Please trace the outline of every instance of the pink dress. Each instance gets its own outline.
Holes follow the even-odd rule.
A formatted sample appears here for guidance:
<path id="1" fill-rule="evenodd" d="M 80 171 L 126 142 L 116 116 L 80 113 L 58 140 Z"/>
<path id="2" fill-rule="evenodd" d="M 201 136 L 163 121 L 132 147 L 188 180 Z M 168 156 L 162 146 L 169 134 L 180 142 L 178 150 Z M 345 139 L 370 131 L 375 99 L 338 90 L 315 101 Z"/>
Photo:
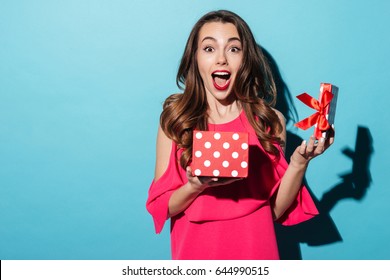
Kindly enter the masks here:
<path id="1" fill-rule="evenodd" d="M 237 119 L 224 124 L 209 125 L 209 130 L 222 131 L 249 132 L 249 174 L 247 178 L 233 183 L 229 185 L 207 189 L 193 201 L 191 205 L 182 213 L 171 218 L 171 243 L 172 259 L 185 259 L 202 260 L 207 259 L 222 260 L 229 259 L 233 260 L 246 259 L 256 260 L 261 259 L 279 259 L 278 251 L 271 208 L 273 197 L 278 188 L 281 179 L 288 165 L 283 155 L 278 162 L 274 156 L 264 151 L 246 117 L 244 110 Z M 154 221 L 156 233 L 160 233 L 167 218 L 169 198 L 173 192 L 187 182 L 185 170 L 179 165 L 178 160 L 182 152 L 173 142 L 169 165 L 163 176 L 151 184 L 146 206 Z M 302 186 L 294 203 L 277 222 L 286 225 L 293 225 L 308 220 L 319 213 L 306 187 Z"/>

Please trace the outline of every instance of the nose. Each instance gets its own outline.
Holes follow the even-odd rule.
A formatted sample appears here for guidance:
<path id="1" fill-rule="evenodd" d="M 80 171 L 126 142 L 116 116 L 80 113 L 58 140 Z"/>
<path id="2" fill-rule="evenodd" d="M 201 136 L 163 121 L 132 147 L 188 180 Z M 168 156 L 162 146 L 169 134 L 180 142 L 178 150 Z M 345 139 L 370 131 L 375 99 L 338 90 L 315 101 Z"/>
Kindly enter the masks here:
<path id="1" fill-rule="evenodd" d="M 227 58 L 225 52 L 219 52 L 217 56 L 217 64 L 220 65 L 227 65 L 228 63 Z"/>

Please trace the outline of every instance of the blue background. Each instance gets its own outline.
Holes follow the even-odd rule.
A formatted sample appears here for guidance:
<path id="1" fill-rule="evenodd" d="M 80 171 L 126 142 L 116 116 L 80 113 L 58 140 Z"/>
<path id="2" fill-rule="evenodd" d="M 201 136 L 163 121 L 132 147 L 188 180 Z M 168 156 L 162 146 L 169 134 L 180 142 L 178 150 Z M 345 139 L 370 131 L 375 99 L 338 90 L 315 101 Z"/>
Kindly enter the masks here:
<path id="1" fill-rule="evenodd" d="M 297 229 L 283 238 L 291 254 L 298 254 L 304 259 L 390 259 L 389 189 L 387 163 L 389 158 L 388 139 L 390 58 L 388 54 L 390 47 L 390 2 L 384 0 L 362 1 L 212 1 L 87 1 L 83 0 L 45 1 L 2 0 L 0 4 L 0 259 L 170 259 L 169 227 L 160 235 L 155 235 L 152 220 L 145 208 L 147 193 L 154 172 L 155 138 L 162 103 L 169 94 L 179 91 L 175 84 L 175 76 L 188 34 L 198 18 L 208 11 L 223 8 L 236 12 L 248 22 L 259 44 L 263 46 L 277 65 L 285 94 L 291 94 L 300 120 L 314 112 L 293 97 L 305 91 L 317 98 L 320 82 L 331 82 L 340 87 L 336 120 L 337 140 L 323 156 L 311 162 L 306 178 L 315 199 L 321 202 L 324 194 L 331 191 L 333 203 L 325 212 L 324 222 L 312 229 Z M 288 128 L 294 137 L 307 139 L 312 131 L 295 130 L 290 120 Z M 364 181 L 361 186 L 348 184 L 350 176 Z"/>

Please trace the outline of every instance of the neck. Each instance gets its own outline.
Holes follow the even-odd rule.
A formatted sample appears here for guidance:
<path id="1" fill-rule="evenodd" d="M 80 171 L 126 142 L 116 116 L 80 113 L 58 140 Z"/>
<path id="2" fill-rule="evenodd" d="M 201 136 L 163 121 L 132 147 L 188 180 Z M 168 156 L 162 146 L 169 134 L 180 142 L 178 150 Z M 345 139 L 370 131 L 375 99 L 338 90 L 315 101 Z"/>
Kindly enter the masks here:
<path id="1" fill-rule="evenodd" d="M 230 104 L 226 105 L 219 103 L 209 104 L 208 117 L 208 122 L 214 124 L 225 123 L 233 120 L 238 117 L 242 109 L 241 105 L 236 101 L 235 101 Z"/>

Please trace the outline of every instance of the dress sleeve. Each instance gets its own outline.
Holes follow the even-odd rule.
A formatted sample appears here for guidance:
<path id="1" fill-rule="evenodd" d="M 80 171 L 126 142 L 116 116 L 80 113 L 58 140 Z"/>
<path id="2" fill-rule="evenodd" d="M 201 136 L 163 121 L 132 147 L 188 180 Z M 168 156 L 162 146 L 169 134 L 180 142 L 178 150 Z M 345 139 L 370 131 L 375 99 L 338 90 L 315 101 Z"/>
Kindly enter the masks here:
<path id="1" fill-rule="evenodd" d="M 160 233 L 163 228 L 168 216 L 168 206 L 169 200 L 173 192 L 184 184 L 186 180 L 185 170 L 179 165 L 177 160 L 180 156 L 180 152 L 177 151 L 177 146 L 173 141 L 169 163 L 167 168 L 164 174 L 157 180 L 153 180 L 150 186 L 147 199 L 146 206 L 147 210 L 152 216 L 154 223 L 156 233 Z"/>
<path id="2" fill-rule="evenodd" d="M 307 188 L 303 185 L 299 191 L 297 196 L 295 200 L 292 204 L 280 218 L 275 222 L 286 226 L 290 226 L 298 224 L 308 220 L 314 217 L 319 214 L 316 206 Z"/>

